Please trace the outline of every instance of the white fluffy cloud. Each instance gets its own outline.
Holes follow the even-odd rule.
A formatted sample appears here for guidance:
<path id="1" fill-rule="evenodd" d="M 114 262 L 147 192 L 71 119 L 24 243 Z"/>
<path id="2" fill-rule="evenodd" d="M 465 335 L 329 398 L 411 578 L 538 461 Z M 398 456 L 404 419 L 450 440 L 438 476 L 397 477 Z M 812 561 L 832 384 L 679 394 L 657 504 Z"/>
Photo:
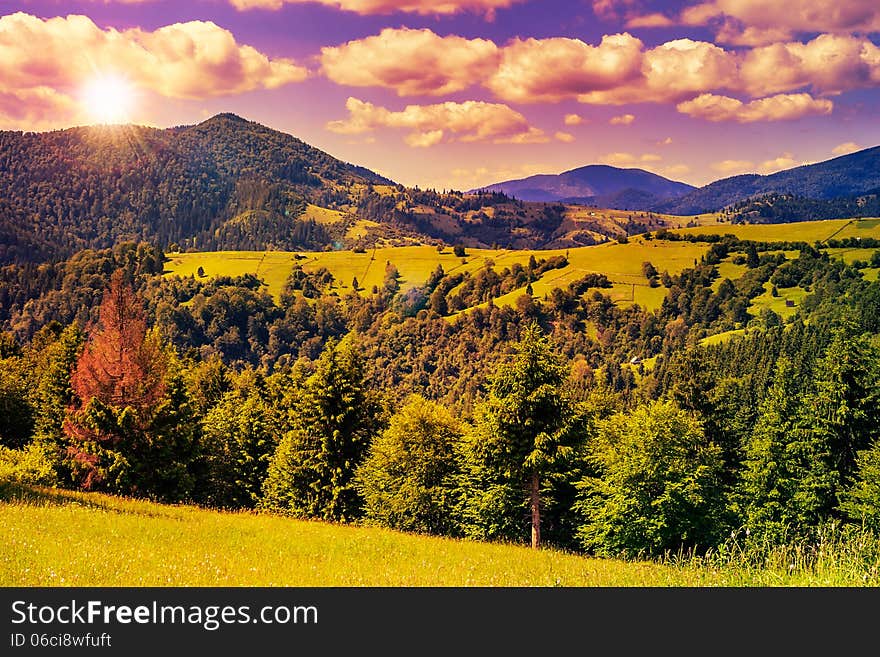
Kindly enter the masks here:
<path id="1" fill-rule="evenodd" d="M 8 117 L 38 113 L 49 103 L 57 109 L 72 109 L 77 90 L 95 76 L 115 74 L 125 77 L 132 86 L 172 98 L 196 99 L 240 93 L 256 89 L 272 89 L 307 78 L 307 70 L 289 59 L 271 59 L 252 47 L 239 44 L 231 33 L 210 22 L 195 21 L 170 25 L 151 31 L 135 28 L 119 31 L 113 28 L 101 29 L 89 17 L 76 15 L 44 19 L 20 12 L 0 17 L 0 74 L 5 92 L 2 114 Z M 16 108 L 13 98 L 18 98 L 21 105 Z"/>
<path id="2" fill-rule="evenodd" d="M 825 99 L 815 99 L 808 94 L 781 94 L 751 101 L 747 103 L 735 98 L 707 93 L 677 105 L 678 112 L 694 117 L 713 122 L 733 121 L 741 123 L 748 123 L 760 121 L 773 121 L 797 119 L 806 116 L 828 114 L 834 109 L 832 101 Z"/>
<path id="3" fill-rule="evenodd" d="M 505 105 L 476 101 L 469 101 L 462 103 L 449 102 L 431 105 L 409 105 L 400 111 L 394 111 L 354 98 L 349 98 L 346 104 L 349 115 L 347 119 L 328 122 L 327 129 L 344 134 L 360 134 L 383 128 L 405 129 L 410 131 L 405 140 L 412 147 L 429 147 L 445 141 L 508 143 L 542 143 L 550 140 L 542 131 L 531 126 L 523 115 Z"/>
<path id="4" fill-rule="evenodd" d="M 604 36 L 599 45 L 594 46 L 577 39 L 563 38 L 533 39 L 514 39 L 502 49 L 499 67 L 486 84 L 499 98 L 513 102 L 553 102 L 600 90 L 612 89 L 640 76 L 643 44 L 639 39 L 625 33 Z"/>
<path id="5" fill-rule="evenodd" d="M 490 76 L 497 66 L 498 48 L 493 41 L 482 39 L 467 39 L 454 35 L 442 37 L 427 29 L 420 30 L 387 28 L 378 35 L 351 41 L 336 47 L 324 47 L 321 53 L 322 70 L 327 77 L 339 84 L 362 87 L 377 86 L 394 89 L 400 96 L 415 95 L 441 95 L 460 91 Z"/>
<path id="6" fill-rule="evenodd" d="M 632 114 L 622 114 L 624 115 L 613 116 L 609 121 L 610 125 L 629 125 L 634 122 L 636 117 Z"/>
<path id="7" fill-rule="evenodd" d="M 854 142 L 850 141 L 850 142 L 841 143 L 832 149 L 832 154 L 837 156 L 841 156 L 853 153 L 863 149 L 864 147 Z"/>
<path id="8" fill-rule="evenodd" d="M 658 155 L 650 153 L 638 155 L 627 152 L 612 152 L 601 156 L 598 162 L 612 166 L 625 168 L 640 165 L 649 164 L 662 161 L 662 157 Z"/>
<path id="9" fill-rule="evenodd" d="M 867 39 L 854 37 L 823 34 L 806 43 L 795 42 L 779 43 L 752 49 L 744 57 L 741 64 L 740 87 L 753 95 L 769 94 L 809 87 L 820 93 L 834 94 L 849 90 L 880 85 L 880 49 Z"/>
<path id="10" fill-rule="evenodd" d="M 757 45 L 790 38 L 795 34 L 816 32 L 818 28 L 825 32 L 844 33 L 867 33 L 880 31 L 880 5 L 874 0 L 786 0 L 782 3 L 765 0 L 710 0 L 686 8 L 681 15 L 681 22 L 691 25 L 720 25 L 718 37 L 723 42 L 747 45 Z"/>

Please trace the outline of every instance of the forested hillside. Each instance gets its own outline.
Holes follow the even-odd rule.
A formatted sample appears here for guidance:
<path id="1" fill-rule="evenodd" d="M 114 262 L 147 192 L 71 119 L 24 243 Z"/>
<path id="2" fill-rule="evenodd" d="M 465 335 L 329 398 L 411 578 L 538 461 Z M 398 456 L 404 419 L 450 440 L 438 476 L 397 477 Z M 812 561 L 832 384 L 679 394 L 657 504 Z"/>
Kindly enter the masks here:
<path id="1" fill-rule="evenodd" d="M 876 487 L 880 418 L 880 298 L 878 242 L 869 241 L 760 241 L 691 231 L 659 232 L 633 246 L 658 253 L 657 263 L 642 262 L 642 276 L 663 298 L 654 309 L 608 296 L 609 279 L 595 271 L 564 279 L 540 296 L 532 289 L 570 264 L 564 255 L 448 272 L 440 265 L 422 283 L 403 285 L 395 263 L 385 262 L 382 282 L 369 289 L 295 262 L 277 299 L 256 276 L 161 276 L 164 255 L 154 247 L 135 243 L 84 253 L 56 266 L 5 268 L 6 332 L 0 342 L 1 480 L 44 483 L 226 508 L 260 508 L 302 517 L 382 525 L 407 531 L 558 546 L 600 555 L 663 555 L 666 551 L 720 549 L 733 533 L 758 556 L 774 546 L 815 539 L 832 524 L 855 531 L 880 531 L 880 497 Z M 666 246 L 685 243 L 701 248 L 693 264 L 670 274 L 659 259 Z"/>
<path id="2" fill-rule="evenodd" d="M 880 147 L 875 147 L 819 163 L 797 167 L 768 175 L 747 174 L 719 180 L 671 201 L 660 203 L 653 207 L 655 211 L 686 215 L 713 212 L 755 196 L 773 193 L 791 195 L 802 198 L 816 200 L 825 200 L 863 195 L 880 188 Z M 801 220 L 813 219 L 808 216 Z"/>
<path id="3" fill-rule="evenodd" d="M 85 127 L 47 133 L 0 132 L 0 262 L 60 260 L 86 248 L 107 248 L 126 240 L 146 240 L 165 246 L 212 248 L 321 248 L 332 241 L 325 227 L 304 215 L 309 203 L 336 209 L 356 202 L 358 185 L 389 182 L 364 168 L 343 163 L 291 136 L 230 115 L 219 115 L 199 125 L 161 130 L 135 126 Z"/>

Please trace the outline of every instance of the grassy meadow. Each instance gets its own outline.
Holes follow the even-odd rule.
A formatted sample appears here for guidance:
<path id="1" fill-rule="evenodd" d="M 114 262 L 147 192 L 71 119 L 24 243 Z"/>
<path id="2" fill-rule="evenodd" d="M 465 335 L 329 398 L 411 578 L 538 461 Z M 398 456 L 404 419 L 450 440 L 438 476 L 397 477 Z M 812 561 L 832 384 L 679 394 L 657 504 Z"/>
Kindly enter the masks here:
<path id="1" fill-rule="evenodd" d="M 538 259 L 567 254 L 569 263 L 565 268 L 548 271 L 532 287 L 537 297 L 592 272 L 606 274 L 614 285 L 609 295 L 616 301 L 639 303 L 649 308 L 658 308 L 665 293 L 659 288 L 650 288 L 642 272 L 642 262 L 651 261 L 659 271 L 666 270 L 673 274 L 693 265 L 707 250 L 707 245 L 692 243 L 633 240 L 627 244 L 612 243 L 566 250 L 511 250 L 467 249 L 465 258 L 456 257 L 450 247 L 440 251 L 434 246 L 414 246 L 381 248 L 359 253 L 348 251 L 302 252 L 218 252 L 172 253 L 166 267 L 166 275 L 195 276 L 201 266 L 206 277 L 225 275 L 236 276 L 251 273 L 264 281 L 270 293 L 277 299 L 288 276 L 297 263 L 309 272 L 325 267 L 334 275 L 339 293 L 351 292 L 353 279 L 357 277 L 359 288 L 368 293 L 383 282 L 387 262 L 393 264 L 399 270 L 401 287 L 405 289 L 423 284 L 439 264 L 448 273 L 476 271 L 492 263 L 498 271 L 517 263 L 525 266 L 532 255 Z M 518 290 L 495 301 L 500 305 L 514 302 L 525 290 Z"/>
<path id="2" fill-rule="evenodd" d="M 871 237 L 880 239 L 880 219 L 842 219 L 776 224 L 708 224 L 695 227 L 678 229 L 673 232 L 684 234 L 722 235 L 731 234 L 740 239 L 760 241 L 804 241 L 810 243 L 832 239 L 844 239 L 850 237 Z"/>
<path id="3" fill-rule="evenodd" d="M 649 310 L 658 309 L 667 291 L 661 287 L 652 288 L 642 273 L 642 263 L 649 261 L 660 271 L 676 274 L 691 266 L 707 252 L 708 244 L 675 241 L 649 240 L 636 236 L 624 244 L 610 242 L 594 246 L 555 250 L 513 250 L 467 249 L 465 258 L 456 257 L 450 247 L 440 250 L 433 246 L 407 246 L 376 248 L 360 253 L 349 251 L 295 252 L 270 251 L 264 252 L 233 251 L 223 252 L 171 253 L 165 275 L 196 276 L 200 267 L 206 276 L 254 274 L 266 284 L 268 292 L 277 300 L 292 269 L 298 264 L 308 271 L 326 268 L 335 276 L 337 293 L 351 292 L 353 280 L 357 278 L 360 294 L 370 294 L 374 286 L 382 286 L 387 263 L 393 264 L 399 271 L 401 288 L 406 289 L 423 284 L 440 264 L 446 273 L 474 272 L 491 264 L 499 271 L 516 263 L 525 265 L 533 255 L 537 259 L 566 254 L 569 263 L 565 268 L 548 271 L 532 285 L 534 295 L 539 298 L 589 273 L 604 273 L 614 285 L 603 292 L 620 305 L 636 303 Z M 697 227 L 680 229 L 674 232 L 697 234 L 735 234 L 738 238 L 762 241 L 817 241 L 857 236 L 880 238 L 880 220 L 841 220 L 765 225 L 737 225 L 710 223 Z M 769 286 L 766 294 L 756 299 L 750 311 L 756 316 L 763 308 L 771 308 L 785 318 L 796 311 L 784 304 L 787 298 L 799 304 L 805 294 L 802 290 L 780 291 L 780 297 L 770 297 Z M 850 263 L 856 260 L 870 260 L 875 249 L 828 249 L 829 253 Z M 736 280 L 747 270 L 745 266 L 733 264 L 730 257 L 719 265 L 719 276 L 714 289 L 726 278 Z M 526 290 L 518 289 L 493 301 L 497 305 L 513 305 Z M 867 269 L 864 277 L 875 281 L 879 270 Z M 797 251 L 790 251 L 785 256 L 796 257 Z M 363 230 L 355 225 L 351 230 Z"/>
<path id="4" fill-rule="evenodd" d="M 229 513 L 184 506 L 170 506 L 109 496 L 48 489 L 16 488 L 0 500 L 0 513 L 7 538 L 0 545 L 0 586 L 494 586 L 562 586 L 566 587 L 641 586 L 841 586 L 880 584 L 876 550 L 871 562 L 870 551 L 849 543 L 845 548 L 830 545 L 815 559 L 806 551 L 790 550 L 774 555 L 765 567 L 755 568 L 737 555 L 736 548 L 700 559 L 670 557 L 666 563 L 592 558 L 548 549 L 533 551 L 527 547 L 412 535 L 376 528 L 338 525 L 244 512 Z"/>

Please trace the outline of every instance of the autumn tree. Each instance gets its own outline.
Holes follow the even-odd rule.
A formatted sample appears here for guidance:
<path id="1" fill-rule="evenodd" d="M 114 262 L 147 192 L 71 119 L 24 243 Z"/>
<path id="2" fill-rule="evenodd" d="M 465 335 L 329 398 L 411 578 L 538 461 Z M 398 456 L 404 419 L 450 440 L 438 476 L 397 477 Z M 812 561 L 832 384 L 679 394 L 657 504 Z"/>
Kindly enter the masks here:
<path id="1" fill-rule="evenodd" d="M 68 411 L 64 426 L 74 464 L 74 475 L 84 489 L 102 488 L 117 492 L 173 498 L 181 493 L 176 479 L 183 474 L 177 466 L 186 460 L 191 443 L 190 424 L 181 414 L 188 416 L 185 386 L 181 376 L 168 377 L 168 355 L 162 348 L 155 332 L 148 332 L 143 305 L 119 270 L 113 274 L 100 309 L 98 323 L 93 326 L 71 377 L 71 386 L 78 400 Z"/>

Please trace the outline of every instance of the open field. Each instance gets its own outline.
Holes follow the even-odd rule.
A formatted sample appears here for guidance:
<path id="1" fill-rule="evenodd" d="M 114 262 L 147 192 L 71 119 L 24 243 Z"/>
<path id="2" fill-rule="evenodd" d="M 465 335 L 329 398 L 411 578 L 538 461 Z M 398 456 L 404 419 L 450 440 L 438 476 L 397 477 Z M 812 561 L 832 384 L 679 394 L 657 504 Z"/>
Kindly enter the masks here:
<path id="1" fill-rule="evenodd" d="M 298 218 L 301 220 L 313 220 L 317 223 L 322 224 L 332 224 L 345 220 L 345 215 L 341 212 L 312 204 L 308 204 L 304 213 Z"/>
<path id="2" fill-rule="evenodd" d="M 350 292 L 355 277 L 362 293 L 370 294 L 374 286 L 382 286 L 387 262 L 399 270 L 401 287 L 405 289 L 423 284 L 439 264 L 447 273 L 476 271 L 492 263 L 498 272 L 516 263 L 526 265 L 532 255 L 537 259 L 566 254 L 569 266 L 547 272 L 532 285 L 534 297 L 539 298 L 589 273 L 604 273 L 614 285 L 603 292 L 622 305 L 636 303 L 649 310 L 658 309 L 666 293 L 663 287 L 651 288 L 642 273 L 642 262 L 650 262 L 659 270 L 675 274 L 695 264 L 707 251 L 709 245 L 679 241 L 646 240 L 638 235 L 625 244 L 614 242 L 580 248 L 553 250 L 511 250 L 467 249 L 465 258 L 457 258 L 449 247 L 439 251 L 433 246 L 378 247 L 359 254 L 351 251 L 293 252 L 210 252 L 170 254 L 165 275 L 195 276 L 200 266 L 207 276 L 254 274 L 267 285 L 268 292 L 278 299 L 291 270 L 297 263 L 310 272 L 325 267 L 334 275 L 338 293 Z M 829 221 L 771 225 L 738 225 L 720 224 L 684 229 L 678 232 L 719 234 L 732 233 L 743 239 L 763 241 L 813 241 L 852 235 L 880 238 L 880 220 L 835 220 Z M 784 304 L 788 297 L 799 303 L 803 296 L 797 294 L 771 298 L 768 292 L 767 299 L 760 298 L 752 307 L 754 314 L 764 307 L 771 307 L 785 318 L 795 311 Z M 830 249 L 829 253 L 850 263 L 856 260 L 869 260 L 875 249 Z M 735 265 L 727 259 L 719 265 L 719 277 L 712 286 L 716 288 L 725 277 L 736 281 L 746 270 L 744 265 Z M 526 290 L 518 289 L 495 300 L 495 305 L 512 305 Z M 866 270 L 867 280 L 876 280 L 877 270 Z M 350 231 L 367 230 L 359 221 Z M 786 257 L 797 257 L 797 251 L 789 251 Z"/>
<path id="3" fill-rule="evenodd" d="M 42 489 L 20 491 L 0 503 L 0 510 L 7 538 L 0 545 L 0 586 L 717 586 L 736 585 L 873 585 L 858 569 L 836 562 L 809 569 L 789 568 L 787 559 L 777 569 L 757 570 L 738 567 L 710 567 L 689 561 L 673 564 L 596 559 L 552 550 L 533 551 L 525 547 L 410 535 L 382 529 L 299 521 L 278 516 L 211 511 L 187 506 L 168 506 L 101 495 Z"/>
<path id="4" fill-rule="evenodd" d="M 632 241 L 627 244 L 613 243 L 567 250 L 514 251 L 479 249 L 467 249 L 465 258 L 457 258 L 449 247 L 440 251 L 431 246 L 394 247 L 369 250 L 362 254 L 349 251 L 301 252 L 302 259 L 297 260 L 292 252 L 214 252 L 170 254 L 165 274 L 185 276 L 195 275 L 201 266 L 207 277 L 226 275 L 236 276 L 251 272 L 267 284 L 269 292 L 277 299 L 290 272 L 297 263 L 309 272 L 324 267 L 333 273 L 340 291 L 350 291 L 353 279 L 357 278 L 360 288 L 369 292 L 374 285 L 381 287 L 387 262 L 396 266 L 400 273 L 400 282 L 403 289 L 423 284 L 439 264 L 446 273 L 475 271 L 492 263 L 498 271 L 517 263 L 526 265 L 532 255 L 538 259 L 567 254 L 569 262 L 567 267 L 546 272 L 533 286 L 534 294 L 540 297 L 554 288 L 562 286 L 591 272 L 603 273 L 616 285 L 610 296 L 624 303 L 634 302 L 657 308 L 664 295 L 662 288 L 649 288 L 641 270 L 643 261 L 651 261 L 659 271 L 666 270 L 674 274 L 694 264 L 708 249 L 705 245 L 682 242 L 653 241 Z M 524 291 L 515 291 L 497 303 L 511 303 Z"/>
<path id="5" fill-rule="evenodd" d="M 819 221 L 779 224 L 748 224 L 744 225 L 712 224 L 697 227 L 680 229 L 673 232 L 684 234 L 732 234 L 741 239 L 760 241 L 804 241 L 809 243 L 831 239 L 843 239 L 849 237 L 867 237 L 880 238 L 880 219 L 863 219 L 857 220 L 839 219 Z"/>

